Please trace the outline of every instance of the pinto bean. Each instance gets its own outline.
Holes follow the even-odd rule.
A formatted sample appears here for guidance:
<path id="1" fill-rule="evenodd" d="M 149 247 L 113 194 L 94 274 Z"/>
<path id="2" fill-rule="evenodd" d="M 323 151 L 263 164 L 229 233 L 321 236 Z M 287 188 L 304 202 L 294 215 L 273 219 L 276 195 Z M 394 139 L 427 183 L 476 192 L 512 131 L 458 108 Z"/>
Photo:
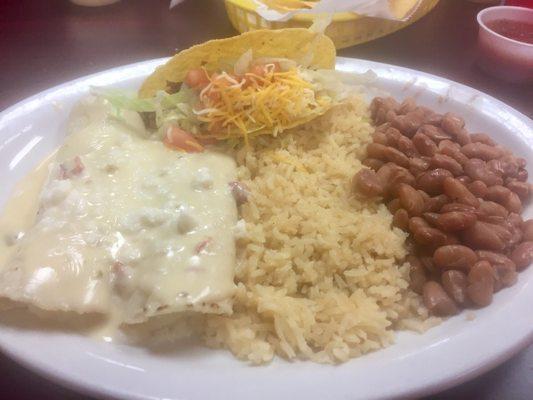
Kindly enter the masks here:
<path id="1" fill-rule="evenodd" d="M 409 167 L 409 171 L 415 176 L 425 171 L 429 168 L 429 161 L 419 157 L 414 157 L 409 160 L 410 164 Z"/>
<path id="2" fill-rule="evenodd" d="M 375 158 L 384 161 L 388 161 L 386 157 L 385 150 L 388 146 L 378 143 L 371 143 L 367 145 L 367 156 L 371 158 Z"/>
<path id="3" fill-rule="evenodd" d="M 412 137 L 424 122 L 424 115 L 416 110 L 415 110 L 403 115 L 398 115 L 390 120 L 392 126 L 396 128 L 402 132 L 408 137 Z"/>
<path id="4" fill-rule="evenodd" d="M 494 146 L 492 146 L 479 142 L 475 142 L 464 145 L 461 150 L 465 156 L 471 158 L 475 158 L 487 161 L 498 158 L 503 155 L 500 149 Z"/>
<path id="5" fill-rule="evenodd" d="M 436 226 L 442 230 L 446 232 L 460 231 L 469 228 L 476 222 L 477 218 L 475 214 L 470 212 L 453 211 L 450 212 L 439 214 L 438 220 L 436 222 Z"/>
<path id="6" fill-rule="evenodd" d="M 400 166 L 405 167 L 409 167 L 409 159 L 402 153 L 398 150 L 394 148 L 389 146 L 385 146 L 377 143 L 370 143 L 367 147 L 367 152 L 368 156 L 372 158 L 376 158 L 387 162 L 391 162 Z"/>
<path id="7" fill-rule="evenodd" d="M 366 159 L 362 161 L 362 164 L 371 169 L 375 171 L 379 170 L 385 163 L 381 160 L 372 158 L 366 158 Z"/>
<path id="8" fill-rule="evenodd" d="M 510 211 L 510 212 L 519 214 L 522 210 L 522 203 L 519 197 L 516 193 L 512 192 L 511 191 L 506 200 L 502 205 Z"/>
<path id="9" fill-rule="evenodd" d="M 455 238 L 446 234 L 438 229 L 431 227 L 423 218 L 417 217 L 412 217 L 409 221 L 409 229 L 413 235 L 416 242 L 422 245 L 429 246 L 440 246 L 453 243 Z"/>
<path id="10" fill-rule="evenodd" d="M 392 222 L 393 226 L 397 227 L 405 231 L 408 231 L 409 225 L 409 215 L 408 213 L 405 209 L 401 208 L 394 213 Z"/>
<path id="11" fill-rule="evenodd" d="M 412 216 L 420 215 L 424 211 L 424 207 L 425 203 L 423 198 L 418 191 L 411 186 L 406 184 L 401 183 L 398 188 L 398 197 L 403 208 Z"/>
<path id="12" fill-rule="evenodd" d="M 376 132 L 384 132 L 391 126 L 390 123 L 386 122 L 381 124 L 380 124 L 376 126 L 375 131 Z"/>
<path id="13" fill-rule="evenodd" d="M 422 294 L 423 290 L 423 287 L 427 280 L 427 274 L 425 269 L 421 261 L 415 256 L 409 255 L 406 260 L 410 265 L 410 272 L 409 270 L 410 282 L 411 288 L 417 293 Z"/>
<path id="14" fill-rule="evenodd" d="M 486 163 L 482 160 L 473 158 L 467 161 L 464 165 L 464 170 L 467 175 L 473 180 L 479 180 L 483 182 L 488 186 L 496 185 L 500 185 L 503 183 L 503 179 L 498 175 L 486 167 Z"/>
<path id="15" fill-rule="evenodd" d="M 515 159 L 509 160 L 505 158 L 498 159 L 493 159 L 487 162 L 487 168 L 498 175 L 505 177 L 515 177 L 518 172 L 518 166 L 514 160 Z"/>
<path id="16" fill-rule="evenodd" d="M 432 256 L 424 255 L 419 255 L 419 259 L 424 267 L 425 271 L 429 274 L 433 276 L 438 276 L 439 272 L 440 274 L 440 269 L 435 266 L 432 259 Z"/>
<path id="17" fill-rule="evenodd" d="M 396 167 L 396 165 L 392 163 L 388 162 L 381 167 L 376 172 L 378 179 L 381 181 L 384 186 L 386 186 L 390 180 L 393 173 Z"/>
<path id="18" fill-rule="evenodd" d="M 380 125 L 379 118 L 380 114 L 386 114 L 387 111 L 392 110 L 399 110 L 399 103 L 395 99 L 391 97 L 385 98 L 379 97 L 375 97 L 372 101 L 369 107 L 371 114 L 372 119 L 377 120 L 376 122 Z"/>
<path id="19" fill-rule="evenodd" d="M 419 192 L 422 197 L 424 201 L 424 204 L 426 204 L 431 198 L 427 193 L 422 190 L 418 189 L 417 191 Z M 425 211 L 425 206 L 424 209 Z"/>
<path id="20" fill-rule="evenodd" d="M 409 112 L 414 111 L 417 107 L 416 101 L 411 97 L 407 97 L 407 98 L 403 100 L 398 109 L 398 113 L 401 114 L 405 114 Z"/>
<path id="21" fill-rule="evenodd" d="M 529 220 L 524 221 L 522 225 L 523 235 L 523 240 L 526 241 L 533 241 L 533 219 L 529 219 Z"/>
<path id="22" fill-rule="evenodd" d="M 462 240 L 471 248 L 478 249 L 501 251 L 505 248 L 505 242 L 498 233 L 494 229 L 495 225 L 480 221 L 476 221 L 471 227 L 462 232 Z"/>
<path id="23" fill-rule="evenodd" d="M 386 160 L 394 163 L 401 167 L 408 168 L 409 166 L 409 158 L 404 154 L 400 151 L 392 147 L 387 147 L 384 151 L 384 153 Z"/>
<path id="24" fill-rule="evenodd" d="M 513 264 L 491 264 L 494 272 L 495 280 L 495 291 L 497 291 L 504 287 L 509 287 L 515 284 L 518 278 L 518 274 L 515 267 L 513 262 Z"/>
<path id="25" fill-rule="evenodd" d="M 387 205 L 388 210 L 393 214 L 402 207 L 398 198 L 394 198 L 396 199 L 391 200 Z"/>
<path id="26" fill-rule="evenodd" d="M 477 143 L 477 142 L 492 146 L 496 145 L 496 144 L 487 134 L 483 133 L 474 133 L 470 135 L 470 137 L 472 142 Z"/>
<path id="27" fill-rule="evenodd" d="M 437 145 L 427 136 L 419 132 L 417 132 L 412 138 L 412 142 L 417 150 L 421 155 L 430 157 L 436 154 L 438 150 Z"/>
<path id="28" fill-rule="evenodd" d="M 497 203 L 490 201 L 482 201 L 478 209 L 482 214 L 489 216 L 494 216 L 505 217 L 509 214 L 506 208 Z"/>
<path id="29" fill-rule="evenodd" d="M 352 185 L 355 190 L 365 196 L 372 197 L 379 196 L 383 195 L 384 191 L 383 185 L 379 179 L 374 171 L 366 168 L 363 168 L 355 174 L 352 180 Z"/>
<path id="30" fill-rule="evenodd" d="M 452 158 L 462 165 L 463 165 L 468 161 L 468 157 L 465 156 L 461 151 L 461 146 L 458 144 L 449 140 L 443 140 L 438 144 L 439 152 Z"/>
<path id="31" fill-rule="evenodd" d="M 423 300 L 425 305 L 432 314 L 439 316 L 448 316 L 456 314 L 458 312 L 458 308 L 452 299 L 448 295 L 440 284 L 434 281 L 427 281 L 423 287 Z"/>
<path id="32" fill-rule="evenodd" d="M 521 230 L 524 222 L 520 214 L 516 213 L 510 213 L 508 217 L 508 222 L 517 228 Z"/>
<path id="33" fill-rule="evenodd" d="M 533 260 L 533 241 L 525 241 L 519 245 L 512 251 L 511 256 L 512 261 L 515 263 L 518 270 L 521 270 L 530 265 Z"/>
<path id="34" fill-rule="evenodd" d="M 499 185 L 495 185 L 490 187 L 489 186 L 486 197 L 487 200 L 496 202 L 503 205 L 503 204 L 507 202 L 508 196 L 510 195 L 511 191 L 507 188 L 503 186 Z"/>
<path id="35" fill-rule="evenodd" d="M 483 218 L 483 222 L 491 226 L 488 227 L 493 231 L 494 235 L 495 233 L 504 243 L 506 247 L 512 239 L 513 234 L 511 232 L 511 227 L 505 219 L 506 218 L 495 216 L 489 216 Z"/>
<path id="36" fill-rule="evenodd" d="M 388 138 L 384 131 L 378 131 L 377 128 L 371 136 L 374 143 L 377 143 L 383 145 L 388 145 Z"/>
<path id="37" fill-rule="evenodd" d="M 528 178 L 528 171 L 524 169 L 519 169 L 516 176 L 519 181 L 526 182 Z"/>
<path id="38" fill-rule="evenodd" d="M 530 186 L 528 183 L 519 181 L 511 181 L 505 186 L 512 191 L 517 194 L 521 201 L 525 202 L 529 199 L 530 195 Z"/>
<path id="39" fill-rule="evenodd" d="M 463 129 L 459 131 L 455 138 L 458 143 L 463 146 L 467 144 L 471 143 L 470 136 L 466 130 L 464 129 Z"/>
<path id="40" fill-rule="evenodd" d="M 428 212 L 438 212 L 443 206 L 449 202 L 449 198 L 446 195 L 442 194 L 434 197 L 430 197 L 426 202 L 425 209 Z"/>
<path id="41" fill-rule="evenodd" d="M 374 118 L 374 116 L 378 109 L 381 108 L 384 102 L 384 98 L 380 97 L 374 97 L 369 106 L 370 114 L 371 112 L 371 117 Z"/>
<path id="42" fill-rule="evenodd" d="M 516 267 L 513 261 L 505 255 L 501 253 L 485 250 L 476 250 L 476 254 L 480 260 L 484 260 L 487 261 L 493 265 L 501 264 L 504 265 L 509 265 L 516 269 Z"/>
<path id="43" fill-rule="evenodd" d="M 442 273 L 441 277 L 442 285 L 447 294 L 459 305 L 464 305 L 467 301 L 467 290 L 468 282 L 466 274 L 460 271 L 456 270 L 447 270 Z"/>
<path id="44" fill-rule="evenodd" d="M 441 123 L 441 127 L 448 133 L 452 135 L 459 144 L 464 145 L 470 142 L 470 137 L 468 133 L 464 128 L 464 120 L 460 117 L 452 113 L 448 113 L 443 116 Z"/>
<path id="45" fill-rule="evenodd" d="M 400 131 L 399 132 L 396 128 L 390 127 L 384 131 L 384 134 L 386 138 L 386 146 L 396 147 L 401 137 L 403 137 L 403 136 Z"/>
<path id="46" fill-rule="evenodd" d="M 395 165 L 391 167 L 392 171 L 387 184 L 387 189 L 391 194 L 396 195 L 400 184 L 406 184 L 412 186 L 416 183 L 414 176 L 406 169 L 399 166 Z"/>
<path id="47" fill-rule="evenodd" d="M 479 218 L 481 219 L 479 220 L 492 224 L 502 226 L 504 226 L 505 222 L 505 218 L 500 216 L 493 215 L 489 215 L 481 214 Z"/>
<path id="48" fill-rule="evenodd" d="M 517 244 L 523 241 L 523 233 L 521 227 L 521 222 L 517 224 L 513 222 L 513 216 L 517 216 L 521 219 L 518 214 L 514 213 L 510 213 L 505 221 L 505 225 L 511 234 L 511 237 L 508 242 L 507 247 L 513 248 Z"/>
<path id="49" fill-rule="evenodd" d="M 438 227 L 437 224 L 440 214 L 433 212 L 425 212 L 423 215 L 424 219 L 430 224 L 433 226 Z"/>
<path id="50" fill-rule="evenodd" d="M 443 190 L 443 183 L 445 179 L 453 177 L 451 172 L 445 169 L 437 168 L 426 172 L 420 175 L 417 180 L 418 187 L 423 190 L 430 195 L 434 195 L 441 194 Z"/>
<path id="51" fill-rule="evenodd" d="M 392 121 L 398 116 L 397 111 L 398 110 L 388 110 L 385 115 L 385 121 L 389 122 L 393 128 L 393 126 Z"/>
<path id="52" fill-rule="evenodd" d="M 468 189 L 468 188 L 456 179 L 447 177 L 443 182 L 443 189 L 444 193 L 454 201 L 475 207 L 479 206 L 479 201 Z"/>
<path id="53" fill-rule="evenodd" d="M 440 126 L 443 116 L 440 114 L 433 112 L 425 114 L 424 118 L 424 122 L 425 124 L 429 124 L 437 126 Z"/>
<path id="54" fill-rule="evenodd" d="M 494 289 L 494 272 L 489 262 L 485 261 L 479 261 L 473 266 L 468 274 L 468 281 L 467 294 L 471 301 L 475 304 L 482 307 L 489 305 L 492 301 Z"/>
<path id="55" fill-rule="evenodd" d="M 414 182 L 414 177 L 408 175 L 408 171 L 405 169 L 396 165 L 396 164 L 389 162 L 381 167 L 376 173 L 378 178 L 384 187 L 384 195 L 386 196 L 394 193 L 398 184 L 404 181 L 407 182 Z"/>
<path id="56" fill-rule="evenodd" d="M 458 176 L 463 174 L 463 167 L 453 158 L 443 154 L 435 154 L 430 161 L 430 166 L 434 168 L 441 168 L 450 171 L 454 176 Z"/>
<path id="57" fill-rule="evenodd" d="M 439 127 L 430 124 L 426 124 L 421 126 L 417 132 L 419 132 L 425 135 L 436 143 L 438 143 L 443 140 L 449 140 L 453 137 L 452 136 Z"/>
<path id="58" fill-rule="evenodd" d="M 418 155 L 418 152 L 412 141 L 408 137 L 404 136 L 401 136 L 398 140 L 396 145 L 398 150 L 402 152 L 404 154 L 409 157 L 414 157 Z"/>
<path id="59" fill-rule="evenodd" d="M 488 188 L 486 184 L 482 181 L 478 180 L 475 180 L 468 184 L 467 183 L 467 187 L 476 197 L 480 198 L 484 198 L 486 196 Z"/>
<path id="60" fill-rule="evenodd" d="M 464 185 L 466 186 L 472 182 L 472 180 L 469 176 L 463 175 L 461 176 L 457 176 L 456 179 Z"/>
<path id="61" fill-rule="evenodd" d="M 459 116 L 455 114 L 448 112 L 443 117 L 441 123 L 441 127 L 448 133 L 454 137 L 461 133 L 463 129 L 465 124 L 463 119 Z"/>
<path id="62" fill-rule="evenodd" d="M 441 207 L 440 212 L 443 213 L 458 211 L 461 212 L 473 213 L 477 215 L 477 211 L 476 207 L 471 206 L 460 203 L 452 202 L 448 202 L 450 203 L 445 204 Z"/>
<path id="63" fill-rule="evenodd" d="M 433 255 L 433 261 L 436 266 L 441 268 L 454 269 L 469 270 L 478 258 L 474 251 L 467 246 L 459 245 L 445 245 L 436 249 Z"/>

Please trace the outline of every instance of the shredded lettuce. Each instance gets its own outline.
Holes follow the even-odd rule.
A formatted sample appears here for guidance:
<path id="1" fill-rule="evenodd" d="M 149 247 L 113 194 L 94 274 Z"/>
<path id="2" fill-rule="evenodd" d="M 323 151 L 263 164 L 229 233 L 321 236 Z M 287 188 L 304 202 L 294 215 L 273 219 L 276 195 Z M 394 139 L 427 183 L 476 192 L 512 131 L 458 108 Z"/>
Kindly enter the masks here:
<path id="1" fill-rule="evenodd" d="M 133 93 L 118 89 L 112 88 L 93 87 L 91 91 L 96 96 L 106 99 L 115 108 L 118 118 L 122 110 L 127 110 L 137 112 L 155 112 L 155 117 L 156 125 L 159 129 L 165 126 L 169 123 L 177 123 L 183 128 L 192 132 L 197 131 L 197 126 L 198 122 L 195 117 L 191 105 L 195 104 L 197 96 L 192 90 L 183 84 L 181 88 L 177 93 L 170 94 L 160 90 L 155 97 L 147 99 L 140 99 Z"/>
<path id="2" fill-rule="evenodd" d="M 107 100 L 117 111 L 124 110 L 129 110 L 139 112 L 152 112 L 156 110 L 154 102 L 150 99 L 140 99 L 133 95 L 123 90 L 111 88 L 94 87 L 91 89 L 92 93 Z"/>

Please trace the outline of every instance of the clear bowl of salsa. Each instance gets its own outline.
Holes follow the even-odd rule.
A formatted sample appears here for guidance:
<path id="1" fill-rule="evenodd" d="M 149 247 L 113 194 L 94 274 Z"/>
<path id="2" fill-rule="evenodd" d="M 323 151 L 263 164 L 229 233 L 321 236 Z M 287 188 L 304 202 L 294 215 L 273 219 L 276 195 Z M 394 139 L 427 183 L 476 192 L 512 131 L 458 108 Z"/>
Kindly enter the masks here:
<path id="1" fill-rule="evenodd" d="M 533 83 L 533 9 L 521 7 L 504 6 L 488 7 L 477 14 L 477 19 L 479 24 L 478 47 L 479 52 L 478 65 L 488 73 L 510 82 L 527 83 Z"/>

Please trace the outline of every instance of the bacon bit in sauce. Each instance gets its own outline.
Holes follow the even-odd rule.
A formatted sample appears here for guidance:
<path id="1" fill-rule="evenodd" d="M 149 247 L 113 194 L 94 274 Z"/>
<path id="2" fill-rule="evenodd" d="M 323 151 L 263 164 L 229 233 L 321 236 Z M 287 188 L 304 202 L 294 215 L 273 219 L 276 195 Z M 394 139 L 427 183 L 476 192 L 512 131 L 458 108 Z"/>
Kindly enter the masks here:
<path id="1" fill-rule="evenodd" d="M 206 252 L 208 247 L 214 242 L 213 238 L 209 237 L 207 238 L 196 245 L 195 250 L 195 254 L 205 253 Z"/>

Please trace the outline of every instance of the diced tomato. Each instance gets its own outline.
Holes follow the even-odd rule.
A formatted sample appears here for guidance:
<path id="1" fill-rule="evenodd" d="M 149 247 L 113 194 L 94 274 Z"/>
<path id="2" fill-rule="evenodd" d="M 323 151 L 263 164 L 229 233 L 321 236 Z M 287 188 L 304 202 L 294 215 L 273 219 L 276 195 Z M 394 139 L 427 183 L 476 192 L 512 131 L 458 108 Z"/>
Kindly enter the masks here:
<path id="1" fill-rule="evenodd" d="M 280 62 L 274 62 L 266 64 L 269 65 L 273 65 L 273 72 L 279 72 L 281 71 L 281 67 L 279 63 Z"/>
<path id="2" fill-rule="evenodd" d="M 213 238 L 211 237 L 207 237 L 207 238 L 197 244 L 195 248 L 195 253 L 198 254 L 205 252 L 209 246 L 210 245 L 213 243 Z"/>
<path id="3" fill-rule="evenodd" d="M 193 69 L 188 72 L 185 78 L 185 82 L 189 87 L 193 88 L 202 89 L 207 86 L 210 82 L 209 77 L 205 69 L 201 68 L 196 68 L 198 69 Z"/>
<path id="4" fill-rule="evenodd" d="M 203 145 L 205 146 L 208 145 L 212 145 L 218 143 L 219 140 L 213 137 L 197 137 L 198 142 Z"/>
<path id="5" fill-rule="evenodd" d="M 260 65 L 253 65 L 250 69 L 250 73 L 251 73 L 260 77 L 262 77 L 264 76 L 266 72 L 264 66 Z"/>
<path id="6" fill-rule="evenodd" d="M 164 144 L 171 149 L 184 151 L 188 153 L 202 152 L 204 148 L 196 139 L 194 136 L 178 127 L 174 125 L 168 127 L 163 141 Z"/>

